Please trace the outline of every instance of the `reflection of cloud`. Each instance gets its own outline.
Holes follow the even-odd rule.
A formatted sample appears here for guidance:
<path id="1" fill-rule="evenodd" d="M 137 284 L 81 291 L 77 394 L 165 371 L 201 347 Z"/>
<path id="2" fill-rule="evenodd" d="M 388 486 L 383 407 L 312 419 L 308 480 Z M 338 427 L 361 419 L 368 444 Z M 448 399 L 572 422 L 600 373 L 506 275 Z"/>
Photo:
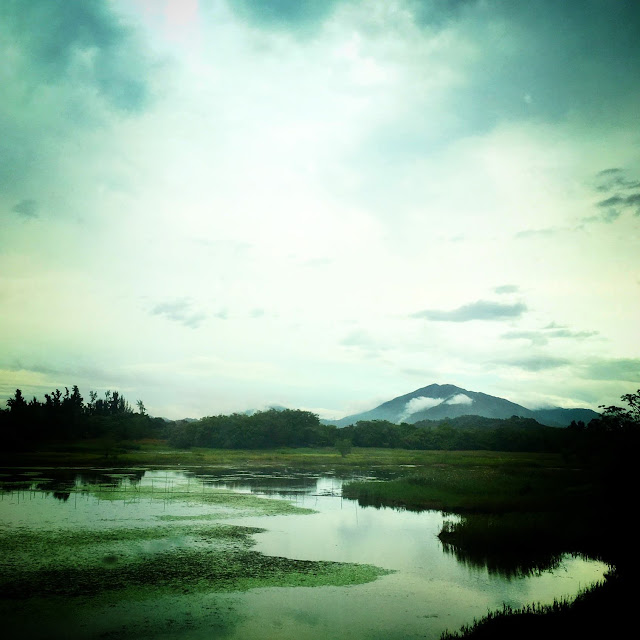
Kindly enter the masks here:
<path id="1" fill-rule="evenodd" d="M 156 305 L 150 312 L 153 315 L 163 316 L 167 319 L 178 323 L 189 328 L 195 329 L 199 327 L 207 316 L 201 312 L 193 312 L 191 309 L 191 302 L 187 300 L 174 300 Z"/>
<path id="2" fill-rule="evenodd" d="M 432 310 L 426 310 L 412 314 L 413 318 L 425 318 L 432 321 L 455 322 L 466 322 L 474 320 L 498 320 L 506 318 L 512 318 L 521 316 L 527 309 L 526 305 L 522 303 L 506 304 L 481 300 L 474 303 L 469 304 L 450 311 Z"/>

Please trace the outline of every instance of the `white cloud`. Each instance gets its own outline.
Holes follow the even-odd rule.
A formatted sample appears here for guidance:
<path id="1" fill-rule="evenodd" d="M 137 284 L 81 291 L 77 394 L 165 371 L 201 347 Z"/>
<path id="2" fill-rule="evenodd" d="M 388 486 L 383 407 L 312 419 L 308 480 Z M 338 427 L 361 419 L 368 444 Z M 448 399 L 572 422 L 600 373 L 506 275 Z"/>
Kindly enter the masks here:
<path id="1" fill-rule="evenodd" d="M 422 396 L 413 398 L 406 403 L 404 410 L 398 421 L 401 422 L 407 419 L 411 414 L 437 406 L 443 402 L 443 398 L 433 398 Z"/>
<path id="2" fill-rule="evenodd" d="M 456 394 L 456 395 L 446 400 L 445 404 L 452 405 L 469 405 L 473 403 L 473 399 L 464 394 Z"/>

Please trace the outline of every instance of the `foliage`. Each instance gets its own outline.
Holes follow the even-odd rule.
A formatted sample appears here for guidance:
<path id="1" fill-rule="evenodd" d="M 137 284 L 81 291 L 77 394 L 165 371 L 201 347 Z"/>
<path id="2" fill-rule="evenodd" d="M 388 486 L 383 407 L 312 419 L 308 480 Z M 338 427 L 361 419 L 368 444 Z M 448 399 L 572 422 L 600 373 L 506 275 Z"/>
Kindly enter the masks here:
<path id="1" fill-rule="evenodd" d="M 27 403 L 20 389 L 16 390 L 15 395 L 7 401 L 8 410 L 0 412 L 0 425 L 3 442 L 8 449 L 24 449 L 43 442 L 66 442 L 94 438 L 101 438 L 108 442 L 149 437 L 157 437 L 163 433 L 164 425 L 163 420 L 150 418 L 144 410 L 144 405 L 139 401 L 140 413 L 135 413 L 125 398 L 117 391 L 106 391 L 103 398 L 98 398 L 97 392 L 91 391 L 89 402 L 85 403 L 76 384 L 71 391 L 66 386 L 64 394 L 58 389 L 45 395 L 44 403 L 35 397 Z"/>
<path id="2" fill-rule="evenodd" d="M 350 440 L 346 438 L 338 438 L 335 443 L 335 446 L 343 458 L 350 454 L 352 449 L 352 444 Z"/>
<path id="3" fill-rule="evenodd" d="M 308 411 L 286 409 L 282 410 L 271 409 L 250 415 L 238 413 L 206 417 L 196 421 L 189 422 L 183 421 L 177 422 L 170 428 L 169 444 L 178 448 L 205 447 L 225 449 L 259 449 L 296 446 L 330 446 L 334 442 L 336 428 L 321 425 L 318 416 Z"/>

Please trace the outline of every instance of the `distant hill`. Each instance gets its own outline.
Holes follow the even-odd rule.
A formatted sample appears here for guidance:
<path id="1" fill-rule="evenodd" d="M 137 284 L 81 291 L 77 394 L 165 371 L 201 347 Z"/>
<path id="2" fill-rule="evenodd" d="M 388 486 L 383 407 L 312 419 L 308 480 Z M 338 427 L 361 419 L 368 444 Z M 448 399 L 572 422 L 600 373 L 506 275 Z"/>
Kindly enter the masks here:
<path id="1" fill-rule="evenodd" d="M 468 390 L 449 384 L 442 385 L 432 384 L 386 402 L 371 410 L 332 421 L 326 420 L 322 422 L 340 427 L 348 426 L 362 420 L 387 420 L 394 423 L 406 422 L 411 424 L 424 420 L 440 420 L 444 418 L 454 418 L 466 415 L 475 415 L 487 418 L 505 419 L 515 416 L 534 419 L 545 426 L 568 426 L 572 420 L 588 422 L 592 419 L 600 416 L 597 412 L 587 409 L 565 409 L 557 407 L 535 410 L 530 409 L 502 398 Z"/>

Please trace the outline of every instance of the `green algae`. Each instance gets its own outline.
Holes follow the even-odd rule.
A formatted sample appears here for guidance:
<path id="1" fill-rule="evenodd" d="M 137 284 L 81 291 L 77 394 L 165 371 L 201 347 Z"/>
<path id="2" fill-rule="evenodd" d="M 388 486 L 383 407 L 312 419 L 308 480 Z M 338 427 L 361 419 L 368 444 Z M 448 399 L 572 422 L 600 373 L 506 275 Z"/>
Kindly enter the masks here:
<path id="1" fill-rule="evenodd" d="M 0 584 L 0 597 L 7 599 L 19 599 L 54 596 L 73 597 L 93 597 L 107 591 L 150 586 L 156 589 L 189 593 L 197 591 L 243 591 L 254 588 L 272 586 L 318 586 L 325 585 L 340 586 L 365 583 L 389 572 L 369 565 L 360 565 L 323 561 L 309 561 L 267 556 L 257 552 L 238 549 L 224 552 L 216 550 L 181 548 L 153 555 L 138 562 L 98 567 L 78 566 L 52 567 L 5 577 Z"/>
<path id="2" fill-rule="evenodd" d="M 68 488 L 68 492 L 101 503 L 122 501 L 129 508 L 142 507 L 123 518 L 96 518 L 90 523 L 82 525 L 70 522 L 37 526 L 19 525 L 0 530 L 0 598 L 6 602 L 53 601 L 58 598 L 81 602 L 110 598 L 148 597 L 148 593 L 183 594 L 237 592 L 263 587 L 309 587 L 363 584 L 389 572 L 373 566 L 324 561 L 315 561 L 269 556 L 251 550 L 255 543 L 254 535 L 265 530 L 261 528 L 225 524 L 221 521 L 232 517 L 307 514 L 315 511 L 284 501 L 209 487 L 197 482 L 178 483 L 161 481 L 150 485 L 78 484 Z M 154 513 L 159 507 L 167 509 L 167 513 Z"/>

